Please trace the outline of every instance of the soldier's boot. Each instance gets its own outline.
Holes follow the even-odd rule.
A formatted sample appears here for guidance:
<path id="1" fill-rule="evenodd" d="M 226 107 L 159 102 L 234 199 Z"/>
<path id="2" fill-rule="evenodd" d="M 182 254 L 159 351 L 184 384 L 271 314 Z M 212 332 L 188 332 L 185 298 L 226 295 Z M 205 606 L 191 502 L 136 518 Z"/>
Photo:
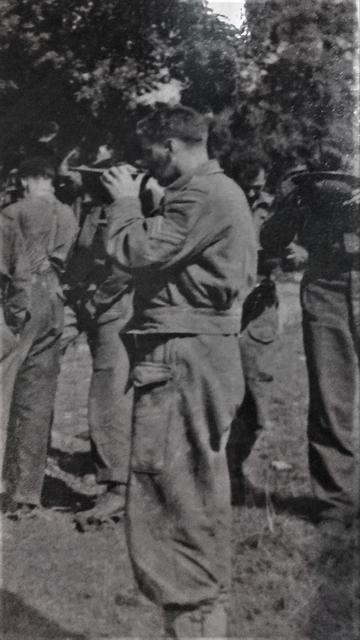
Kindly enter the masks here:
<path id="1" fill-rule="evenodd" d="M 227 613 L 226 608 L 220 601 L 191 610 L 182 611 L 170 609 L 165 611 L 165 627 L 166 637 L 185 640 L 204 638 L 208 638 L 220 640 L 225 640 L 227 637 Z"/>
<path id="2" fill-rule="evenodd" d="M 79 513 L 75 516 L 74 520 L 77 527 L 80 531 L 84 531 L 91 527 L 101 525 L 108 522 L 117 522 L 123 518 L 125 512 L 126 496 L 126 485 L 122 484 L 117 484 L 112 486 L 104 493 L 97 498 L 96 503 L 91 509 Z"/>

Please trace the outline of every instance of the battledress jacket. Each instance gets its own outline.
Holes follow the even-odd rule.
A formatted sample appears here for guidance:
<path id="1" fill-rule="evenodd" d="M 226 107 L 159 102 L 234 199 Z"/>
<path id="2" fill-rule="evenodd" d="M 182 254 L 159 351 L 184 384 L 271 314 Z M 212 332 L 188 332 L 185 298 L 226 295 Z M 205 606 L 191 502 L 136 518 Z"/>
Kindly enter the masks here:
<path id="1" fill-rule="evenodd" d="M 339 274 L 349 271 L 359 264 L 359 251 L 349 252 L 346 245 L 348 235 L 358 237 L 360 232 L 358 205 L 346 206 L 352 196 L 352 188 L 350 183 L 344 179 L 343 174 L 329 171 L 325 177 L 320 174 L 304 174 L 305 180 L 295 174 L 284 183 L 286 191 L 285 195 L 280 194 L 275 200 L 274 213 L 263 225 L 260 232 L 260 241 L 263 248 L 270 253 L 278 254 L 293 241 L 296 236 L 300 245 L 309 251 L 309 259 L 304 278 L 305 282 L 323 278 L 331 280 Z"/>
<path id="2" fill-rule="evenodd" d="M 244 194 L 238 185 L 224 174 L 217 161 L 211 160 L 198 167 L 194 172 L 182 176 L 166 188 L 159 214 L 147 219 L 143 218 L 138 198 L 125 197 L 112 204 L 108 211 L 108 232 L 107 251 L 124 271 L 132 275 L 135 284 L 133 330 L 138 332 L 188 334 L 235 334 L 239 332 L 242 302 L 255 283 L 256 273 L 256 240 L 250 211 Z"/>

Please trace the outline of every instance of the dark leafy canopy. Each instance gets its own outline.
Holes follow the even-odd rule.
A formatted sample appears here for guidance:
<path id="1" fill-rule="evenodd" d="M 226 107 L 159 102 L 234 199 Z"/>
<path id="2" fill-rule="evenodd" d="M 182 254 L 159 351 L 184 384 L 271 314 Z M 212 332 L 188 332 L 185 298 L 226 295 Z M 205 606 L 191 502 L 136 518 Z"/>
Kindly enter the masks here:
<path id="1" fill-rule="evenodd" d="M 182 88 L 182 101 L 199 109 L 220 114 L 231 123 L 233 135 L 244 147 L 261 148 L 276 165 L 288 160 L 294 149 L 302 145 L 309 149 L 327 138 L 339 138 L 345 152 L 351 153 L 353 144 L 352 121 L 354 107 L 355 1 L 348 0 L 247 0 L 248 24 L 240 31 L 220 19 L 200 0 L 48 0 L 0 0 L 1 92 L 0 118 L 2 150 L 24 139 L 45 119 L 54 119 L 60 122 L 64 149 L 85 134 L 111 130 L 125 148 L 131 146 L 131 131 L 141 109 L 141 97 L 167 83 L 177 81 Z"/>
<path id="2" fill-rule="evenodd" d="M 352 155 L 358 142 L 356 138 L 355 119 L 358 98 L 355 65 L 358 54 L 356 4 L 353 0 L 283 0 L 247 0 L 247 10 L 249 35 L 246 47 L 245 56 L 252 70 L 250 86 L 239 82 L 235 120 L 238 135 L 242 138 L 249 136 L 253 147 L 257 145 L 266 151 L 277 168 L 282 164 L 290 161 L 296 154 L 314 156 L 318 155 L 322 145 L 329 143 L 338 146 L 344 154 Z M 247 75 L 249 67 L 245 64 L 242 73 Z"/>
<path id="3" fill-rule="evenodd" d="M 234 85 L 234 54 L 232 44 L 234 29 L 219 22 L 200 0 L 65 0 L 3 0 L 1 4 L 1 59 L 3 97 L 0 116 L 5 134 L 9 131 L 8 120 L 36 120 L 44 116 L 66 121 L 72 118 L 74 132 L 79 133 L 79 122 L 86 129 L 88 124 L 92 130 L 94 121 L 101 127 L 112 129 L 125 136 L 131 128 L 132 118 L 136 116 L 139 96 L 174 79 L 190 89 L 190 99 L 200 108 L 205 104 L 216 111 L 231 102 Z"/>

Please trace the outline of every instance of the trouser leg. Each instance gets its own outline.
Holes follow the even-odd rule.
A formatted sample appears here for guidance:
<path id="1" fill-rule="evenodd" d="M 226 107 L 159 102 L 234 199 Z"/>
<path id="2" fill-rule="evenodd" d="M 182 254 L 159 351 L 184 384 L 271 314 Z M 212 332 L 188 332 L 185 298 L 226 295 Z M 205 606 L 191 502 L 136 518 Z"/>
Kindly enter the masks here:
<path id="1" fill-rule="evenodd" d="M 74 345 L 76 340 L 80 333 L 79 320 L 77 315 L 73 308 L 67 303 L 64 308 L 64 328 L 61 336 L 60 343 L 60 351 L 63 356 L 70 345 Z"/>
<path id="2" fill-rule="evenodd" d="M 309 413 L 308 417 L 309 463 L 312 487 L 315 496 L 324 502 L 324 516 L 347 521 L 351 521 L 357 511 L 359 503 L 359 489 L 357 480 L 359 460 L 359 452 L 355 446 L 355 434 L 359 427 L 358 395 L 359 391 L 359 355 L 351 325 L 348 283 L 344 280 L 323 287 L 311 283 L 303 293 L 304 314 L 303 319 L 304 342 L 309 379 Z"/>
<path id="3" fill-rule="evenodd" d="M 0 308 L 0 329 L 1 335 L 0 342 L 0 474 L 1 472 L 0 481 L 1 493 L 6 487 L 6 483 L 3 484 L 3 466 L 7 436 L 7 429 L 14 384 L 18 365 L 19 356 L 19 352 L 17 348 L 18 339 L 7 326 L 2 316 L 2 311 Z"/>
<path id="4" fill-rule="evenodd" d="M 97 482 L 112 482 L 126 484 L 128 480 L 131 442 L 131 428 L 133 401 L 133 392 L 129 377 L 133 340 L 132 336 L 119 335 L 119 321 L 114 321 L 98 326 L 89 338 L 89 343 L 93 359 L 93 370 L 89 393 L 88 408 L 88 413 L 91 443 L 93 456 L 97 469 Z"/>
<path id="5" fill-rule="evenodd" d="M 141 336 L 137 341 L 136 363 L 132 375 L 135 387 L 133 438 L 128 508 L 128 538 L 130 552 L 139 586 L 171 615 L 183 610 L 195 609 L 209 603 L 212 607 L 220 600 L 225 601 L 230 582 L 230 541 L 231 521 L 230 490 L 226 456 L 226 445 L 232 420 L 243 394 L 243 382 L 238 343 L 236 336 L 197 336 L 189 337 Z"/>
<path id="6" fill-rule="evenodd" d="M 32 317 L 21 338 L 25 344 L 32 340 L 25 357 L 20 366 L 15 382 L 9 424 L 9 433 L 13 442 L 11 449 L 12 487 L 11 491 L 14 501 L 21 503 L 40 504 L 43 479 L 46 466 L 47 453 L 59 368 L 59 328 L 61 324 L 63 311 L 62 302 L 39 284 L 32 288 Z"/>
<path id="7" fill-rule="evenodd" d="M 257 410 L 255 400 L 250 388 L 246 386 L 244 400 L 232 423 L 230 435 L 227 447 L 227 457 L 234 496 L 242 490 L 244 481 L 243 466 L 244 462 L 249 456 L 255 444 L 262 427 L 257 423 Z"/>
<path id="8" fill-rule="evenodd" d="M 245 384 L 245 396 L 232 425 L 227 451 L 230 474 L 232 479 L 241 481 L 243 474 L 242 468 L 244 462 L 250 454 L 260 433 L 269 423 L 269 403 L 275 355 L 276 341 L 278 326 L 278 313 L 276 305 L 265 308 L 262 314 L 249 324 L 243 332 L 240 339 L 240 348 Z"/>

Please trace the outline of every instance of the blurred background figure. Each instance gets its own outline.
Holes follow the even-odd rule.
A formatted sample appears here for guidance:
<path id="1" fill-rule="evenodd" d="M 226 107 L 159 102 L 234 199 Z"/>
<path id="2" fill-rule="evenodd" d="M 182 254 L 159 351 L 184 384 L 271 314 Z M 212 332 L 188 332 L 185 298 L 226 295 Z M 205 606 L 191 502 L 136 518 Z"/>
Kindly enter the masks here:
<path id="1" fill-rule="evenodd" d="M 25 245 L 18 222 L 4 211 L 0 215 L 0 351 L 0 485 L 0 494 L 7 489 L 2 476 L 7 430 L 12 393 L 17 367 L 18 352 L 17 347 L 19 335 L 29 318 L 31 279 L 29 262 L 27 258 Z"/>
<path id="2" fill-rule="evenodd" d="M 228 445 L 228 458 L 232 487 L 232 503 L 241 504 L 246 498 L 246 493 L 251 490 L 243 472 L 243 463 L 250 454 L 258 436 L 264 428 L 270 426 L 269 411 L 269 402 L 274 369 L 276 340 L 278 332 L 278 300 L 275 283 L 271 274 L 278 262 L 271 259 L 258 247 L 258 284 L 244 302 L 241 327 L 240 349 L 245 381 L 245 397 L 234 421 Z M 273 198 L 266 190 L 266 158 L 259 154 L 234 151 L 232 157 L 232 175 L 244 191 L 252 211 L 252 217 L 258 240 L 261 227 L 269 216 Z"/>
<path id="3" fill-rule="evenodd" d="M 40 125 L 36 134 L 29 144 L 28 153 L 31 157 L 41 157 L 48 160 L 56 169 L 60 161 L 59 140 L 60 125 L 55 121 L 48 121 Z"/>
<path id="4" fill-rule="evenodd" d="M 108 256 L 105 249 L 107 226 L 106 207 L 109 203 L 109 197 L 100 180 L 101 172 L 116 162 L 108 137 L 107 142 L 99 147 L 92 156 L 97 159 L 89 166 L 81 164 L 78 171 L 74 171 L 75 161 L 84 158 L 80 149 L 71 151 L 61 164 L 61 174 L 71 181 L 75 197 L 73 206 L 80 229 L 65 277 L 67 304 L 65 310 L 65 326 L 61 344 L 63 353 L 81 332 L 85 333 L 92 357 L 93 368 L 88 399 L 89 440 L 98 484 L 106 490 L 99 495 L 93 508 L 77 514 L 76 523 L 82 531 L 91 525 L 122 518 L 124 510 L 129 468 L 133 395 L 129 377 L 130 366 L 133 356 L 133 337 L 126 333 L 128 323 L 132 316 L 132 289 L 124 271 L 120 270 Z M 162 191 L 155 180 L 131 167 L 138 188 L 144 216 L 149 216 L 158 205 L 162 196 Z"/>
<path id="5" fill-rule="evenodd" d="M 84 331 L 91 352 L 93 368 L 88 399 L 88 413 L 89 435 L 92 458 L 96 469 L 97 482 L 106 489 L 98 496 L 95 506 L 85 512 L 79 512 L 76 518 L 77 525 L 83 530 L 89 525 L 123 517 L 129 468 L 131 433 L 132 389 L 129 383 L 129 372 L 132 349 L 132 338 L 122 334 L 132 314 L 132 293 L 125 276 L 108 257 L 105 250 L 106 222 L 105 208 L 109 201 L 107 194 L 100 182 L 100 174 L 88 172 L 73 172 L 70 165 L 66 170 L 69 177 L 75 173 L 73 178 L 77 194 L 74 207 L 80 228 L 72 255 L 65 276 L 66 295 L 65 326 L 61 342 L 62 353 Z M 111 157 L 94 164 L 89 168 L 98 169 L 111 165 Z"/>
<path id="6" fill-rule="evenodd" d="M 322 171 L 294 172 L 288 176 L 277 199 L 274 215 L 263 225 L 260 235 L 261 243 L 265 250 L 280 254 L 296 236 L 308 253 L 309 257 L 301 288 L 304 345 L 309 379 L 308 444 L 310 474 L 314 496 L 319 499 L 318 520 L 324 533 L 340 531 L 352 524 L 359 513 L 359 429 L 360 425 L 359 404 L 360 380 L 359 376 L 360 318 L 360 225 L 359 204 L 354 194 L 359 185 L 359 178 L 342 171 L 342 155 L 334 146 L 323 145 L 319 165 Z"/>
<path id="7" fill-rule="evenodd" d="M 60 280 L 76 236 L 76 225 L 72 211 L 55 198 L 54 187 L 55 168 L 46 158 L 39 157 L 26 160 L 19 166 L 19 175 L 25 196 L 5 209 L 2 214 L 12 219 L 21 229 L 30 266 L 31 285 L 30 298 L 30 318 L 20 335 L 17 347 L 16 376 L 12 385 L 7 391 L 11 397 L 11 406 L 4 466 L 4 473 L 7 491 L 11 499 L 10 511 L 19 517 L 41 505 L 41 497 L 59 368 L 59 358 L 60 338 L 63 326 L 63 298 Z"/>

